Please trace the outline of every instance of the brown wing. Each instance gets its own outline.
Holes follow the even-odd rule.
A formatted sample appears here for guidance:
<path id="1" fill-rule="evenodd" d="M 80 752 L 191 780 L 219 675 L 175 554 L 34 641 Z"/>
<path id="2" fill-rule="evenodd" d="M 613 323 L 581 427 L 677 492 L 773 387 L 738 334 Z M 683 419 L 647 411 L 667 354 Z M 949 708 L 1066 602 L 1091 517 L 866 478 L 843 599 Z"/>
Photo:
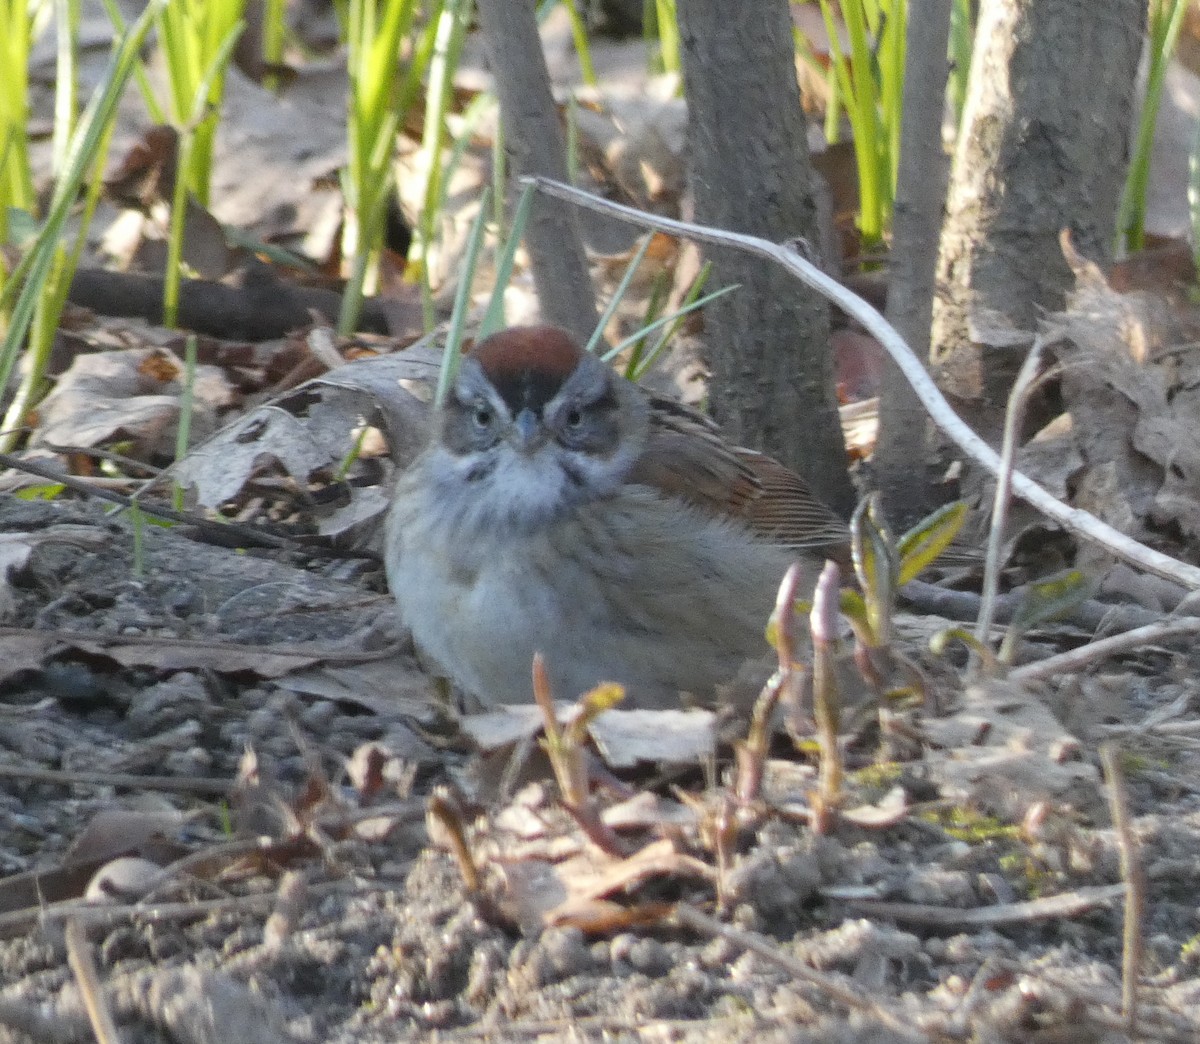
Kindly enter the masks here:
<path id="1" fill-rule="evenodd" d="M 801 478 L 768 455 L 726 444 L 714 422 L 669 399 L 656 397 L 652 401 L 651 427 L 644 450 L 629 480 L 654 487 L 704 509 L 736 518 L 768 540 L 792 548 L 819 548 L 840 558 L 848 543 L 847 525 L 813 493 Z"/>
<path id="2" fill-rule="evenodd" d="M 830 552 L 834 549 L 849 549 L 849 531 L 846 523 L 818 497 L 800 476 L 765 454 L 738 447 L 733 450 L 741 462 L 754 472 L 760 486 L 760 494 L 748 503 L 745 516 L 755 530 L 786 546 L 800 548 L 820 548 Z"/>

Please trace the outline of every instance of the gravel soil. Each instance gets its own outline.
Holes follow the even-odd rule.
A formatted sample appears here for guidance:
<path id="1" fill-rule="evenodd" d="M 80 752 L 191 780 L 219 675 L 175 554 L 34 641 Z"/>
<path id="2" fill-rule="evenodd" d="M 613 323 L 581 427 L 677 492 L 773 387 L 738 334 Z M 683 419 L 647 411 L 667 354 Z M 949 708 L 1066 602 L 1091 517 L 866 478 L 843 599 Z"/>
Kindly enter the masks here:
<path id="1" fill-rule="evenodd" d="M 1037 729 L 1013 729 L 984 768 L 961 753 L 984 744 L 964 692 L 948 688 L 948 714 L 891 765 L 873 768 L 861 743 L 847 803 L 883 809 L 900 793 L 902 810 L 816 836 L 800 813 L 812 776 L 788 742 L 773 749 L 764 802 L 735 818 L 719 859 L 699 828 L 644 825 L 620 835 L 630 855 L 654 843 L 671 852 L 665 865 L 593 894 L 588 907 L 543 918 L 546 885 L 530 885 L 536 867 L 571 887 L 570 857 L 598 873 L 615 873 L 558 805 L 548 772 L 530 759 L 521 779 L 499 780 L 498 760 L 473 753 L 389 623 L 390 604 L 377 569 L 316 554 L 241 552 L 196 542 L 183 531 L 147 526 L 140 575 L 129 522 L 88 506 L 0 499 L 0 537 L 31 548 L 8 565 L 0 640 L 0 1031 L 0 1041 L 92 1041 L 88 996 L 96 998 L 126 1042 L 277 1041 L 1097 1041 L 1200 1039 L 1198 729 L 1194 650 L 1147 650 L 1097 676 L 1060 679 L 1039 692 L 1008 695 L 1064 730 L 1042 763 Z M 1096 756 L 1100 739 L 1119 740 L 1144 892 L 1134 1034 L 1122 1014 L 1123 870 Z M 674 808 L 675 785 L 706 808 L 726 808 L 700 767 L 661 773 L 650 767 L 622 774 L 625 795 L 652 790 Z M 446 840 L 463 836 L 481 877 L 473 890 Z M 112 857 L 144 859 L 123 879 Z M 615 805 L 614 784 L 597 790 L 597 800 Z M 434 793 L 442 813 L 425 814 Z"/>

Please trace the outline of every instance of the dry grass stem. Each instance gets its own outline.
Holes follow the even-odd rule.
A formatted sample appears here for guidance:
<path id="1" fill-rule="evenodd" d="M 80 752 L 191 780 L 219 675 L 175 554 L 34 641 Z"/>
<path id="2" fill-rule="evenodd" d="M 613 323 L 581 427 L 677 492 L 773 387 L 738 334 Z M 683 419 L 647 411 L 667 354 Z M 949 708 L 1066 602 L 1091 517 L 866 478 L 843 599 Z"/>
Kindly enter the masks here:
<path id="1" fill-rule="evenodd" d="M 275 906 L 276 894 L 274 890 L 232 898 L 171 903 L 138 903 L 126 905 L 96 905 L 79 899 L 48 904 L 38 909 L 14 911 L 0 915 L 0 940 L 30 931 L 40 923 L 59 923 L 73 917 L 86 927 L 105 928 L 134 921 L 170 923 L 200 920 L 213 915 L 230 915 L 242 913 L 269 912 Z M 364 893 L 364 882 L 336 880 L 312 886 L 311 894 L 314 899 L 337 893 L 360 895 Z"/>
<path id="2" fill-rule="evenodd" d="M 65 926 L 65 937 L 68 962 L 78 984 L 90 1022 L 98 1044 L 120 1044 L 121 1038 L 104 994 L 91 944 L 87 939 L 84 927 L 77 918 L 69 918 Z"/>
<path id="3" fill-rule="evenodd" d="M 184 778 L 128 774 L 44 769 L 36 766 L 16 765 L 0 765 L 0 778 L 10 778 L 28 782 L 59 784 L 67 786 L 87 786 L 128 788 L 143 791 L 155 791 L 217 797 L 228 796 L 232 781 L 213 778 Z"/>
<path id="4" fill-rule="evenodd" d="M 985 563 L 981 607 L 975 631 L 976 640 L 983 645 L 988 641 L 994 617 L 996 597 L 998 593 L 1003 537 L 1011 495 L 1011 485 L 1018 440 L 1029 395 L 1035 386 L 1045 341 L 1039 334 L 1027 355 L 1010 392 L 1005 418 L 999 470 L 997 476 Z"/>
<path id="5" fill-rule="evenodd" d="M 1100 757 L 1108 784 L 1107 790 L 1114 830 L 1120 855 L 1121 872 L 1125 890 L 1122 966 L 1122 1012 L 1126 1020 L 1126 1030 L 1132 1038 L 1137 1039 L 1138 984 L 1143 950 L 1143 922 L 1145 911 L 1145 896 L 1144 877 L 1137 839 L 1133 827 L 1123 772 L 1120 763 L 1120 750 L 1114 743 L 1106 742 L 1100 745 Z"/>

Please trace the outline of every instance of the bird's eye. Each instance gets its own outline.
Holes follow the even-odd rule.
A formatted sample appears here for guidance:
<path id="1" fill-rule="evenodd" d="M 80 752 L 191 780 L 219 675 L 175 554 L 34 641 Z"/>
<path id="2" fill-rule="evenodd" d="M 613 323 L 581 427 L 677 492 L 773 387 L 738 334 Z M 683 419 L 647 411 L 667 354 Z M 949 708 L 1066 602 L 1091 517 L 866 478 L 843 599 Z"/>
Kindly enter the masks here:
<path id="1" fill-rule="evenodd" d="M 573 408 L 565 415 L 564 422 L 566 427 L 571 430 L 577 430 L 582 427 L 584 420 L 583 413 L 577 408 Z"/>
<path id="2" fill-rule="evenodd" d="M 474 409 L 473 419 L 476 427 L 480 429 L 486 429 L 491 425 L 493 418 L 493 412 L 488 406 L 481 404 Z"/>

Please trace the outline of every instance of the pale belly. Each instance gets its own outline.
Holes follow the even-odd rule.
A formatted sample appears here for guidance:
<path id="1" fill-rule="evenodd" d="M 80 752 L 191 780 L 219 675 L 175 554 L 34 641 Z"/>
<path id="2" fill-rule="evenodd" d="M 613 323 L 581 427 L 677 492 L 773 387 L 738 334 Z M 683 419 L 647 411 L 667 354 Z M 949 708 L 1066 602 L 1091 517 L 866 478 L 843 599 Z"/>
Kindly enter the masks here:
<path id="1" fill-rule="evenodd" d="M 766 545 L 749 549 L 739 540 L 730 549 L 728 530 L 715 523 L 682 573 L 641 536 L 636 548 L 622 538 L 626 529 L 598 510 L 586 516 L 587 536 L 581 545 L 572 529 L 571 555 L 564 552 L 565 531 L 552 528 L 531 537 L 506 541 L 503 556 L 487 556 L 461 544 L 452 552 L 458 569 L 450 568 L 445 533 L 395 533 L 403 550 L 389 573 L 389 584 L 418 648 L 451 680 L 485 704 L 531 702 L 531 664 L 535 651 L 545 656 L 555 699 L 574 700 L 598 684 L 613 681 L 626 685 L 629 706 L 672 706 L 681 690 L 707 696 L 714 685 L 732 676 L 745 657 L 768 653 L 762 634 L 788 556 Z M 677 508 L 664 510 L 659 532 L 681 524 Z"/>

